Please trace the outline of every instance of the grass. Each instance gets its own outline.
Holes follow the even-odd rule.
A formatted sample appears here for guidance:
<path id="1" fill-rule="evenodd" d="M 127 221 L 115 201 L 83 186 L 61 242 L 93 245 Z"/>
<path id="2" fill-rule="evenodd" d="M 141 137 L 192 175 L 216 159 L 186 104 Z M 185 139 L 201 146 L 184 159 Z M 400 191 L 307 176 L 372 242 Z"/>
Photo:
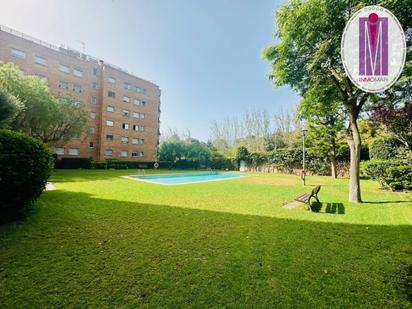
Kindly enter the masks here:
<path id="1" fill-rule="evenodd" d="M 57 190 L 43 193 L 33 212 L 24 222 L 0 226 L 0 303 L 2 308 L 30 307 L 132 307 L 215 307 L 244 308 L 267 307 L 328 308 L 332 307 L 403 308 L 411 307 L 412 223 L 412 198 L 410 193 L 394 193 L 380 190 L 374 181 L 362 181 L 363 198 L 366 203 L 359 205 L 347 203 L 347 179 L 332 180 L 326 177 L 309 177 L 308 186 L 303 188 L 297 176 L 265 174 L 232 180 L 175 186 L 165 186 L 124 179 L 117 176 L 132 174 L 132 171 L 56 171 L 52 178 Z M 318 213 L 311 213 L 303 209 L 285 209 L 280 206 L 319 183 L 323 186 L 319 194 L 322 204 Z"/>

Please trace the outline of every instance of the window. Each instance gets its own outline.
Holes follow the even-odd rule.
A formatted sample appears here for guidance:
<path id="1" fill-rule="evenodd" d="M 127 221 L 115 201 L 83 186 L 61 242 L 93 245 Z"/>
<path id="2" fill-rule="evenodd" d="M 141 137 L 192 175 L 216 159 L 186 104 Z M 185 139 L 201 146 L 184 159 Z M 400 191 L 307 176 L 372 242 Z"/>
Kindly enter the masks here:
<path id="1" fill-rule="evenodd" d="M 134 92 L 138 93 L 142 92 L 142 89 L 140 87 L 136 86 L 134 86 L 133 89 Z"/>
<path id="2" fill-rule="evenodd" d="M 70 67 L 62 64 L 59 64 L 59 70 L 65 73 L 70 73 Z"/>
<path id="3" fill-rule="evenodd" d="M 69 89 L 69 83 L 66 81 L 64 81 L 60 80 L 59 83 L 58 87 L 64 89 Z"/>
<path id="4" fill-rule="evenodd" d="M 35 63 L 38 64 L 45 66 L 47 66 L 47 61 L 46 59 L 36 55 L 35 58 Z"/>
<path id="5" fill-rule="evenodd" d="M 73 91 L 77 92 L 75 93 L 80 93 L 82 92 L 82 88 L 81 85 L 74 84 L 73 87 Z"/>
<path id="6" fill-rule="evenodd" d="M 96 119 L 96 112 L 90 112 L 90 116 L 92 119 Z"/>
<path id="7" fill-rule="evenodd" d="M 139 152 L 135 151 L 137 152 L 132 152 L 131 156 L 134 157 L 143 157 L 144 156 L 144 152 L 140 151 Z"/>
<path id="8" fill-rule="evenodd" d="M 96 96 L 92 96 L 91 99 L 91 104 L 96 104 L 97 102 L 97 97 Z"/>
<path id="9" fill-rule="evenodd" d="M 64 155 L 65 151 L 64 147 L 57 147 L 54 149 L 54 153 L 58 155 Z"/>
<path id="10" fill-rule="evenodd" d="M 136 118 L 145 118 L 145 114 L 136 112 L 133 112 L 133 117 Z"/>
<path id="11" fill-rule="evenodd" d="M 143 101 L 137 99 L 134 99 L 134 105 L 139 106 L 144 106 L 147 104 L 145 103 L 147 102 Z"/>
<path id="12" fill-rule="evenodd" d="M 143 144 L 144 143 L 144 139 L 137 138 L 133 138 L 132 140 L 132 144 Z"/>
<path id="13" fill-rule="evenodd" d="M 128 110 L 123 110 L 122 114 L 124 114 L 122 115 L 128 117 L 130 113 L 129 112 Z"/>
<path id="14" fill-rule="evenodd" d="M 126 96 L 123 97 L 123 102 L 126 103 L 130 103 L 130 98 Z"/>
<path id="15" fill-rule="evenodd" d="M 123 157 L 128 157 L 128 151 L 121 151 L 120 156 Z"/>
<path id="16" fill-rule="evenodd" d="M 95 133 L 95 128 L 94 127 L 90 127 L 89 130 L 90 133 L 93 134 Z"/>
<path id="17" fill-rule="evenodd" d="M 114 122 L 110 120 L 107 120 L 106 123 L 107 126 L 112 127 L 114 126 Z"/>
<path id="18" fill-rule="evenodd" d="M 89 142 L 89 148 L 94 148 L 94 143 L 93 142 Z"/>
<path id="19" fill-rule="evenodd" d="M 93 68 L 92 70 L 92 74 L 95 76 L 99 75 L 98 74 L 98 69 L 97 68 Z"/>
<path id="20" fill-rule="evenodd" d="M 83 77 L 83 71 L 80 69 L 74 69 L 73 71 L 73 75 L 79 77 Z"/>
<path id="21" fill-rule="evenodd" d="M 115 92 L 111 91 L 108 91 L 108 97 L 115 98 Z"/>
<path id="22" fill-rule="evenodd" d="M 26 54 L 25 52 L 18 49 L 12 48 L 11 50 L 11 54 L 12 56 L 20 59 L 24 59 L 26 58 Z"/>
<path id="23" fill-rule="evenodd" d="M 111 157 L 113 154 L 113 150 L 111 149 L 105 149 L 105 156 L 107 156 Z"/>
<path id="24" fill-rule="evenodd" d="M 129 128 L 129 124 L 127 123 L 123 123 L 122 126 L 122 128 L 128 130 Z"/>
<path id="25" fill-rule="evenodd" d="M 136 131 L 144 131 L 144 126 L 137 125 L 133 125 L 133 130 Z"/>
<path id="26" fill-rule="evenodd" d="M 112 77 L 109 77 L 108 79 L 108 83 L 111 84 L 115 84 L 116 83 L 116 79 Z"/>
<path id="27" fill-rule="evenodd" d="M 127 82 L 124 82 L 124 89 L 127 90 L 131 90 L 131 84 Z"/>
<path id="28" fill-rule="evenodd" d="M 124 144 L 128 144 L 129 142 L 129 138 L 127 137 L 121 137 L 121 142 Z"/>
<path id="29" fill-rule="evenodd" d="M 106 135 L 106 140 L 109 141 L 113 141 L 114 138 L 113 135 Z"/>
<path id="30" fill-rule="evenodd" d="M 107 106 L 107 110 L 106 108 L 107 112 L 114 112 L 115 111 L 115 107 L 113 106 L 109 106 L 111 105 Z"/>
<path id="31" fill-rule="evenodd" d="M 92 84 L 92 89 L 97 89 L 97 83 L 95 80 Z"/>
<path id="32" fill-rule="evenodd" d="M 36 73 L 35 75 L 40 79 L 43 80 L 47 80 L 47 79 L 44 75 Z"/>
<path id="33" fill-rule="evenodd" d="M 79 148 L 69 148 L 68 153 L 69 155 L 73 155 L 75 156 L 79 155 Z"/>

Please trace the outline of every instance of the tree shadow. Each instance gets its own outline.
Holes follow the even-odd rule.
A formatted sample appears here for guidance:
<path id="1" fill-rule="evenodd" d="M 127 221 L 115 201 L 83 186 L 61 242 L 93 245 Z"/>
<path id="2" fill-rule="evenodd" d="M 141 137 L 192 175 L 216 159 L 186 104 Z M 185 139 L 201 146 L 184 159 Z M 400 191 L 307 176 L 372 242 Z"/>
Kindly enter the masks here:
<path id="1" fill-rule="evenodd" d="M 399 203 L 412 203 L 412 201 L 398 200 L 394 200 L 396 201 L 364 201 L 361 203 L 368 204 L 390 204 L 394 203 L 392 204 Z"/>
<path id="2" fill-rule="evenodd" d="M 332 202 L 324 203 L 319 202 L 315 202 L 311 205 L 313 213 L 314 212 L 323 212 L 320 210 L 324 209 L 324 213 L 333 214 L 338 214 L 342 215 L 345 214 L 345 207 L 343 203 Z"/>
<path id="3" fill-rule="evenodd" d="M 127 201 L 100 198 L 88 193 L 57 190 L 47 192 L 38 200 L 36 212 L 20 227 L 10 224 L 0 228 L 0 257 L 2 264 L 0 271 L 6 301 L 15 305 L 28 304 L 35 307 L 69 304 L 78 307 L 91 302 L 100 308 L 116 304 L 123 295 L 116 292 L 126 291 L 125 296 L 137 292 L 138 298 L 122 298 L 124 307 L 144 307 L 161 303 L 168 307 L 182 307 L 198 299 L 221 304 L 241 304 L 248 300 L 238 295 L 252 295 L 259 289 L 262 298 L 280 300 L 268 307 L 297 306 L 292 300 L 294 294 L 283 291 L 291 291 L 303 281 L 311 283 L 300 287 L 304 294 L 318 300 L 321 305 L 329 303 L 333 296 L 338 307 L 344 307 L 353 297 L 360 307 L 375 297 L 378 304 L 388 303 L 387 295 L 369 287 L 382 278 L 382 270 L 389 279 L 393 277 L 393 269 L 378 266 L 396 261 L 400 264 L 410 261 L 405 249 L 409 245 L 412 226 L 375 226 L 365 231 L 365 225 L 293 220 L 245 214 L 228 213 L 166 205 L 142 203 L 137 200 Z M 340 203 L 314 203 L 315 209 L 342 212 Z M 351 272 L 342 272 L 343 266 L 362 257 Z M 404 302 L 394 293 L 387 293 L 394 298 L 389 299 L 395 306 Z M 280 289 L 271 286 L 262 290 L 262 280 L 284 287 Z M 225 290 L 227 286 L 242 288 L 241 294 Z M 25 274 L 18 284 L 14 284 L 16 272 Z M 212 289 L 206 277 L 219 283 L 218 288 Z M 341 291 L 334 288 L 339 283 L 346 288 Z M 328 272 L 318 272 L 324 268 L 327 260 Z M 390 280 L 384 287 L 394 289 Z M 314 293 L 320 288 L 324 289 L 324 293 Z M 323 279 L 334 284 L 323 284 Z M 369 298 L 360 304 L 366 294 Z M 55 291 L 50 295 L 47 290 Z"/>

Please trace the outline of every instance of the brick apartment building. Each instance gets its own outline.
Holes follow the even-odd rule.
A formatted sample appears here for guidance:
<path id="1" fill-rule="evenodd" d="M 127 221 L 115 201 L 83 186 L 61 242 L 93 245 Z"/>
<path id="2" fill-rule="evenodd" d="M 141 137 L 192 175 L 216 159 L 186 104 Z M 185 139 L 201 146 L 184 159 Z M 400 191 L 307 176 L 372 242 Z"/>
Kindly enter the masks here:
<path id="1" fill-rule="evenodd" d="M 126 160 L 149 161 L 155 160 L 159 137 L 160 97 L 160 90 L 157 85 L 133 75 L 115 66 L 80 52 L 67 48 L 54 46 L 6 27 L 0 26 L 0 63 L 14 62 L 24 74 L 33 75 L 46 79 L 52 92 L 65 96 L 69 96 L 82 103 L 89 116 L 90 120 L 86 132 L 65 144 L 55 148 L 55 153 L 60 157 L 92 157 L 98 160 L 113 158 Z"/>

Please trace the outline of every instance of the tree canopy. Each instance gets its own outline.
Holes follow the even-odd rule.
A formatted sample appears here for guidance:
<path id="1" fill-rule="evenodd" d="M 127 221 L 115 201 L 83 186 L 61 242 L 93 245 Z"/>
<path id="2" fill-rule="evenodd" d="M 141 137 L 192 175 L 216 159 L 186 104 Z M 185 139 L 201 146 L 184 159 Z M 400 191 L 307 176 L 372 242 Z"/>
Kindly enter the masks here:
<path id="1" fill-rule="evenodd" d="M 9 63 L 0 66 L 0 88 L 9 93 L 23 105 L 23 108 L 19 109 L 10 125 L 12 129 L 23 132 L 33 137 L 37 138 L 50 145 L 59 144 L 63 144 L 75 136 L 79 135 L 83 132 L 88 120 L 87 115 L 83 109 L 80 102 L 68 97 L 58 97 L 50 92 L 46 81 L 35 76 L 23 75 L 14 64 Z"/>

